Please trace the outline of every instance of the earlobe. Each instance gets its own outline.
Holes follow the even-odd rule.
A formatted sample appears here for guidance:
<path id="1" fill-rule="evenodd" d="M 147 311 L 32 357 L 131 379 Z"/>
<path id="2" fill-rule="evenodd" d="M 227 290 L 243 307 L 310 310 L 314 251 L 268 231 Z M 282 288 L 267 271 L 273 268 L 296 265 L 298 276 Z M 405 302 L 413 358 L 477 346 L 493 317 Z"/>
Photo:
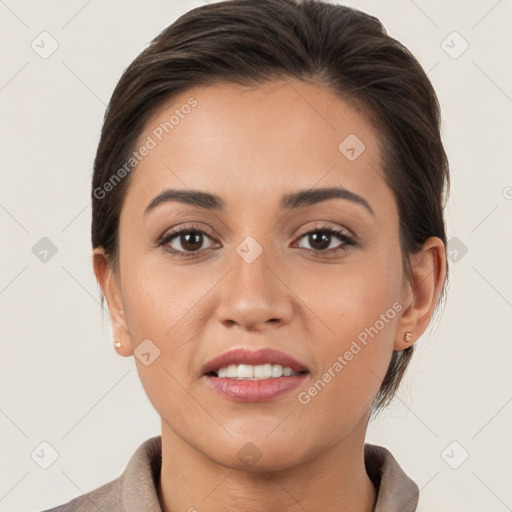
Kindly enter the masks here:
<path id="1" fill-rule="evenodd" d="M 411 267 L 412 275 L 411 280 L 405 283 L 402 298 L 402 304 L 408 305 L 404 309 L 397 325 L 397 332 L 394 349 L 398 351 L 406 349 L 421 337 L 429 324 L 437 302 L 446 276 L 446 260 L 444 243 L 437 237 L 430 237 L 425 243 L 421 251 L 413 255 L 411 259 Z"/>
<path id="2" fill-rule="evenodd" d="M 108 264 L 108 257 L 103 248 L 96 248 L 93 252 L 93 267 L 96 278 L 107 303 L 110 316 L 113 334 L 113 339 L 126 339 L 129 334 L 129 330 L 125 318 L 121 293 L 119 285 Z M 125 342 L 123 345 L 125 346 L 130 344 Z"/>

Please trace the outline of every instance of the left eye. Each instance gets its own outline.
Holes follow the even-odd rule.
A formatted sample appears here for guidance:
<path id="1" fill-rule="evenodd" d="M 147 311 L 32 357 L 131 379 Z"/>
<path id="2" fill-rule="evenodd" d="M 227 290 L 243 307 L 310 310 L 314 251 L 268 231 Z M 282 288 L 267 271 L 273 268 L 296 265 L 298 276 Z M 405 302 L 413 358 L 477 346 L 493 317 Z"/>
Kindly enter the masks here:
<path id="1" fill-rule="evenodd" d="M 342 242 L 342 245 L 351 245 L 352 243 L 351 239 L 341 232 L 336 230 L 325 228 L 327 229 L 316 229 L 302 235 L 299 239 L 305 238 L 310 246 L 313 244 L 313 247 L 306 247 L 306 249 L 321 252 L 331 252 L 332 247 L 329 247 L 332 241 L 336 238 Z"/>

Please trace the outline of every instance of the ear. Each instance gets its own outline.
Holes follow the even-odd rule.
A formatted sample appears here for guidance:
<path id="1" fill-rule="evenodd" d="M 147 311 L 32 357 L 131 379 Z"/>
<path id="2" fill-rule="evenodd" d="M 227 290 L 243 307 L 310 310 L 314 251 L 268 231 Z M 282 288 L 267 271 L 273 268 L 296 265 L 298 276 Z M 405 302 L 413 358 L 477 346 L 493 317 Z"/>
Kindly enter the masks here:
<path id="1" fill-rule="evenodd" d="M 108 257 L 103 248 L 100 247 L 93 250 L 93 269 L 104 296 L 107 302 L 110 315 L 113 335 L 114 340 L 121 340 L 122 347 L 116 347 L 117 352 L 121 355 L 126 356 L 132 355 L 130 333 L 125 317 L 120 286 L 118 280 L 108 265 Z"/>
<path id="2" fill-rule="evenodd" d="M 397 325 L 398 336 L 394 345 L 394 350 L 400 351 L 409 347 L 423 334 L 429 324 L 446 276 L 446 268 L 445 245 L 439 237 L 429 237 L 425 243 L 422 250 L 412 256 L 411 260 L 412 279 L 404 282 L 401 302 L 403 309 Z M 409 341 L 404 341 L 404 336 L 408 331 L 412 335 Z"/>

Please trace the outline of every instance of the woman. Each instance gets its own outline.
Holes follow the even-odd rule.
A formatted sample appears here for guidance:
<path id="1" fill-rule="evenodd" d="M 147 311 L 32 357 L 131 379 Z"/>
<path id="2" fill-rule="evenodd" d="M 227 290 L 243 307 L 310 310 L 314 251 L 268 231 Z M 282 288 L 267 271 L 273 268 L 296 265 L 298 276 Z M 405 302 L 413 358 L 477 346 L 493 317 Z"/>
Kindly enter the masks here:
<path id="1" fill-rule="evenodd" d="M 273 0 L 234 0 L 202 6 L 187 13 L 155 38 L 125 71 L 113 94 L 106 115 L 94 167 L 92 238 L 94 271 L 110 311 L 116 350 L 125 358 L 133 355 L 143 387 L 161 419 L 162 433 L 139 446 L 121 477 L 52 510 L 237 511 L 345 510 L 355 512 L 416 511 L 420 491 L 387 449 L 364 443 L 369 417 L 390 402 L 413 354 L 413 345 L 425 331 L 442 296 L 447 273 L 444 203 L 449 178 L 447 158 L 441 141 L 439 104 L 430 82 L 415 58 L 385 31 L 377 19 L 356 10 L 317 1 Z"/>

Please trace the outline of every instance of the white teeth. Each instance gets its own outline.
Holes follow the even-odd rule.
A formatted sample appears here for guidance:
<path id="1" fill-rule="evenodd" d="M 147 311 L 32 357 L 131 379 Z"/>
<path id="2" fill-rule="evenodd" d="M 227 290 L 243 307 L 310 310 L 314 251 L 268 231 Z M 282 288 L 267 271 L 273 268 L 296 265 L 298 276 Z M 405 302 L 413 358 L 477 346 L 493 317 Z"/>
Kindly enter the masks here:
<path id="1" fill-rule="evenodd" d="M 266 365 L 262 365 L 254 366 L 253 373 L 253 377 L 257 379 L 266 379 L 271 378 L 272 374 L 272 366 L 269 364 L 264 364 Z"/>
<path id="2" fill-rule="evenodd" d="M 229 378 L 241 380 L 261 380 L 280 377 L 284 376 L 288 377 L 290 376 L 299 375 L 299 372 L 294 372 L 291 368 L 282 366 L 277 364 L 265 364 L 256 366 L 243 364 L 237 365 L 233 364 L 219 369 L 216 371 L 218 378 Z"/>
<path id="3" fill-rule="evenodd" d="M 283 367 L 280 365 L 274 364 L 276 365 L 272 365 L 272 377 L 281 377 L 283 374 Z"/>
<path id="4" fill-rule="evenodd" d="M 230 365 L 225 369 L 227 370 L 226 375 L 226 377 L 231 378 L 237 378 L 238 376 L 238 369 L 237 365 Z"/>
<path id="5" fill-rule="evenodd" d="M 238 365 L 238 378 L 241 379 L 247 379 L 252 378 L 254 377 L 253 373 L 253 367 L 250 365 L 241 364 L 243 365 Z"/>

